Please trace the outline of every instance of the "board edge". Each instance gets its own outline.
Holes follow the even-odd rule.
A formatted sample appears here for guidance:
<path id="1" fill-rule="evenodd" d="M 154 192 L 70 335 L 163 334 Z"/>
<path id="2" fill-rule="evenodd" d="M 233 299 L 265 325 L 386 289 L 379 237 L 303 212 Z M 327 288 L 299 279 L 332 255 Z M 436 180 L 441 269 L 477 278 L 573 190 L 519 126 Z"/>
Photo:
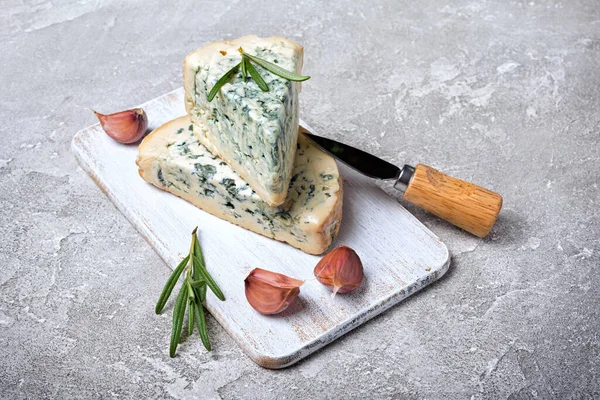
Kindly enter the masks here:
<path id="1" fill-rule="evenodd" d="M 266 354 L 254 351 L 246 351 L 249 357 L 260 366 L 267 369 L 281 369 L 286 368 L 298 362 L 331 343 L 336 339 L 346 334 L 375 317 L 385 312 L 402 301 L 427 287 L 433 283 L 440 280 L 448 271 L 451 263 L 451 255 L 449 250 L 445 243 L 441 242 L 445 251 L 445 258 L 443 264 L 423 277 L 414 281 L 412 284 L 398 291 L 394 292 L 376 304 L 361 310 L 358 315 L 339 324 L 337 329 L 328 332 L 319 336 L 306 344 L 302 347 L 286 354 L 275 355 L 271 354 Z M 243 347 L 246 350 L 249 348 Z"/>

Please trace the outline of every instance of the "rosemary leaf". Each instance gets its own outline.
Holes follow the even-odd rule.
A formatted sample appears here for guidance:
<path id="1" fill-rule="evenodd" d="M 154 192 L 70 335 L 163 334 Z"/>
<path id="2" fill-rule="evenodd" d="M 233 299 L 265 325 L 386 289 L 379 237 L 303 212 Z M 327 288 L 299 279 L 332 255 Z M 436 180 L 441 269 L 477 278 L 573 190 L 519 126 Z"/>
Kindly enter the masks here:
<path id="1" fill-rule="evenodd" d="M 173 316 L 173 323 L 170 346 L 170 356 L 172 359 L 175 355 L 176 349 L 180 341 L 181 333 L 188 297 L 188 285 L 184 284 L 181 289 L 178 295 L 175 306 Z"/>
<path id="2" fill-rule="evenodd" d="M 206 300 L 207 285 L 205 284 L 200 287 L 200 294 L 199 292 L 200 297 L 200 301 L 203 302 Z"/>
<path id="3" fill-rule="evenodd" d="M 206 281 L 204 278 L 200 278 L 197 280 L 190 281 L 191 286 L 195 288 L 200 288 L 203 284 L 204 286 L 206 285 Z"/>
<path id="4" fill-rule="evenodd" d="M 242 77 L 244 82 L 246 82 L 247 77 L 248 73 L 246 65 L 247 65 L 247 61 L 246 57 L 242 55 L 241 67 Z"/>
<path id="5" fill-rule="evenodd" d="M 195 267 L 194 269 L 194 266 L 193 257 L 195 253 L 195 249 L 197 248 L 197 236 L 196 231 L 197 233 L 197 226 L 192 232 L 192 238 L 190 246 L 189 254 L 191 259 L 192 259 L 191 266 L 191 274 L 193 279 L 196 279 L 197 272 Z M 188 271 L 188 276 L 190 273 L 190 271 Z"/>
<path id="6" fill-rule="evenodd" d="M 292 81 L 304 81 L 310 79 L 310 76 L 304 76 L 296 74 L 281 67 L 277 65 L 260 58 L 248 54 L 243 51 L 242 56 L 245 57 L 258 65 L 259 65 L 272 73 L 285 79 Z M 250 73 L 252 74 L 250 70 L 249 68 Z"/>
<path id="7" fill-rule="evenodd" d="M 191 336 L 193 332 L 194 327 L 194 323 L 195 311 L 194 309 L 196 302 L 189 297 L 188 298 L 188 336 Z"/>
<path id="8" fill-rule="evenodd" d="M 193 308 L 196 302 L 196 297 L 195 292 L 191 284 L 190 272 L 188 269 L 188 275 L 186 278 L 185 283 L 188 287 L 188 308 L 189 306 L 188 313 L 188 336 L 192 335 L 194 324 L 194 315 L 195 313 Z"/>
<path id="9" fill-rule="evenodd" d="M 196 239 L 194 242 L 194 250 L 193 254 L 198 258 L 200 264 L 200 268 L 202 269 L 206 269 L 205 262 L 203 255 L 202 249 L 196 235 Z"/>
<path id="10" fill-rule="evenodd" d="M 196 305 L 202 304 L 202 300 L 203 302 L 200 292 L 200 288 L 192 287 L 193 293 L 194 291 L 196 301 Z"/>
<path id="11" fill-rule="evenodd" d="M 246 68 L 250 75 L 254 80 L 262 91 L 267 92 L 269 91 L 269 88 L 267 84 L 254 67 L 249 61 L 248 59 L 243 60 L 246 64 Z"/>
<path id="12" fill-rule="evenodd" d="M 160 314 L 164 307 L 176 283 L 188 262 L 190 258 L 189 255 L 185 257 L 175 269 L 167 281 L 162 291 L 156 306 L 155 309 L 155 314 Z"/>
<path id="13" fill-rule="evenodd" d="M 192 291 L 191 281 L 192 283 L 191 275 L 188 270 L 188 274 L 185 281 L 185 284 L 188 285 L 188 296 L 191 301 L 195 301 L 195 297 L 196 297 L 193 290 Z"/>
<path id="14" fill-rule="evenodd" d="M 203 255 L 202 249 L 196 236 L 194 252 L 194 257 L 192 261 L 196 264 L 198 268 L 199 276 L 204 279 L 213 292 L 220 300 L 225 301 L 225 298 L 222 292 L 210 274 L 208 273 Z M 206 287 L 204 287 L 204 295 L 201 299 L 201 301 L 204 301 L 206 297 Z"/>
<path id="15" fill-rule="evenodd" d="M 215 295 L 218 298 L 222 301 L 225 301 L 225 297 L 219 287 L 202 264 L 200 264 L 200 261 L 196 255 L 194 255 L 194 262 L 200 267 L 199 271 L 202 277 L 205 279 L 208 286 Z"/>
<path id="16" fill-rule="evenodd" d="M 211 351 L 211 346 L 209 338 L 208 333 L 203 306 L 201 302 L 195 307 L 196 315 L 196 321 L 200 335 L 201 340 L 203 344 L 208 351 Z"/>
<path id="17" fill-rule="evenodd" d="M 237 72 L 239 68 L 241 63 L 238 63 L 227 72 L 218 80 L 209 93 L 207 98 L 208 102 L 211 102 L 214 98 L 222 86 L 228 82 L 233 75 Z"/>

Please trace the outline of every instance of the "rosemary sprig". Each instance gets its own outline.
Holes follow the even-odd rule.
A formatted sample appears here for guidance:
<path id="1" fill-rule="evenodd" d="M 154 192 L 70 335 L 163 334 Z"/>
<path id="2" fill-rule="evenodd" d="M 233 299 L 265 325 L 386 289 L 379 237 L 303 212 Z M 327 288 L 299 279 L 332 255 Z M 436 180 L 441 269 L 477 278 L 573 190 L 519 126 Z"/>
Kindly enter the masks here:
<path id="1" fill-rule="evenodd" d="M 225 85 L 237 72 L 241 67 L 242 79 L 246 81 L 248 74 L 253 78 L 261 90 L 267 92 L 269 88 L 266 82 L 251 63 L 252 62 L 260 66 L 266 70 L 282 78 L 292 81 L 304 81 L 310 79 L 310 76 L 303 76 L 287 70 L 275 64 L 247 53 L 240 47 L 238 50 L 242 57 L 241 61 L 224 74 L 215 84 L 207 97 L 208 102 L 212 101 L 223 85 Z"/>
<path id="2" fill-rule="evenodd" d="M 303 76 L 289 71 L 273 63 L 269 62 L 265 60 L 249 54 L 242 51 L 241 53 L 243 57 L 245 57 L 258 65 L 259 65 L 272 73 L 285 79 L 292 81 L 305 81 L 311 78 L 308 76 Z"/>
<path id="3" fill-rule="evenodd" d="M 196 235 L 197 227 L 192 231 L 192 239 L 189 253 L 175 269 L 167 281 L 158 300 L 155 310 L 157 314 L 161 313 L 175 285 L 184 271 L 186 270 L 184 280 L 176 300 L 173 312 L 173 323 L 169 353 L 171 357 L 175 356 L 176 349 L 181 340 L 181 334 L 186 308 L 188 312 L 188 336 L 192 335 L 195 325 L 197 325 L 201 340 L 207 350 L 211 351 L 203 304 L 206 298 L 207 286 L 222 302 L 226 299 L 219 287 L 206 269 L 201 248 Z"/>

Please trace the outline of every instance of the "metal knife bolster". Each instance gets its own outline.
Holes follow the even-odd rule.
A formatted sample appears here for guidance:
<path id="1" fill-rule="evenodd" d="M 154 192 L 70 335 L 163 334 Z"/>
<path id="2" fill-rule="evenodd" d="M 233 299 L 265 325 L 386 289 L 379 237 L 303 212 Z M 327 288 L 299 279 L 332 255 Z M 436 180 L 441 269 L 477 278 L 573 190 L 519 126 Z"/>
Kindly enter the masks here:
<path id="1" fill-rule="evenodd" d="M 415 168 L 409 165 L 405 164 L 400 171 L 397 179 L 394 185 L 394 188 L 401 191 L 403 193 L 405 192 L 414 174 Z"/>

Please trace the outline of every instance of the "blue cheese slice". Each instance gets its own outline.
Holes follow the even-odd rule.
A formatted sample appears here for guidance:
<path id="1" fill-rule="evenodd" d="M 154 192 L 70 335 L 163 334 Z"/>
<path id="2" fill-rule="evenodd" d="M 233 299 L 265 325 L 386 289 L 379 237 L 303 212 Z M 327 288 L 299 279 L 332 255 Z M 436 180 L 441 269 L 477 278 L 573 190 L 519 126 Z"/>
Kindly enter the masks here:
<path id="1" fill-rule="evenodd" d="M 205 148 L 194 134 L 189 115 L 169 122 L 156 129 L 141 142 L 137 161 L 139 172 L 143 179 L 159 188 L 179 196 L 213 215 L 257 233 L 289 244 L 311 254 L 321 254 L 329 247 L 339 228 L 342 215 L 342 184 L 336 162 L 301 135 L 298 140 L 287 200 L 281 206 L 270 206 L 258 196 L 247 183 L 224 162 Z"/>
<path id="2" fill-rule="evenodd" d="M 196 135 L 207 148 L 226 162 L 253 188 L 260 198 L 270 205 L 281 205 L 286 199 L 291 178 L 296 145 L 299 120 L 299 110 L 298 95 L 302 85 L 298 82 L 292 82 L 274 75 L 258 65 L 253 65 L 269 86 L 269 92 L 263 92 L 252 78 L 244 80 L 240 69 L 209 103 L 206 98 L 215 84 L 224 74 L 241 61 L 240 46 L 246 52 L 276 64 L 287 70 L 300 74 L 303 62 L 303 47 L 282 37 L 260 38 L 254 34 L 234 40 L 214 42 L 191 53 L 186 57 L 184 65 L 184 83 L 186 108 L 191 117 Z"/>

